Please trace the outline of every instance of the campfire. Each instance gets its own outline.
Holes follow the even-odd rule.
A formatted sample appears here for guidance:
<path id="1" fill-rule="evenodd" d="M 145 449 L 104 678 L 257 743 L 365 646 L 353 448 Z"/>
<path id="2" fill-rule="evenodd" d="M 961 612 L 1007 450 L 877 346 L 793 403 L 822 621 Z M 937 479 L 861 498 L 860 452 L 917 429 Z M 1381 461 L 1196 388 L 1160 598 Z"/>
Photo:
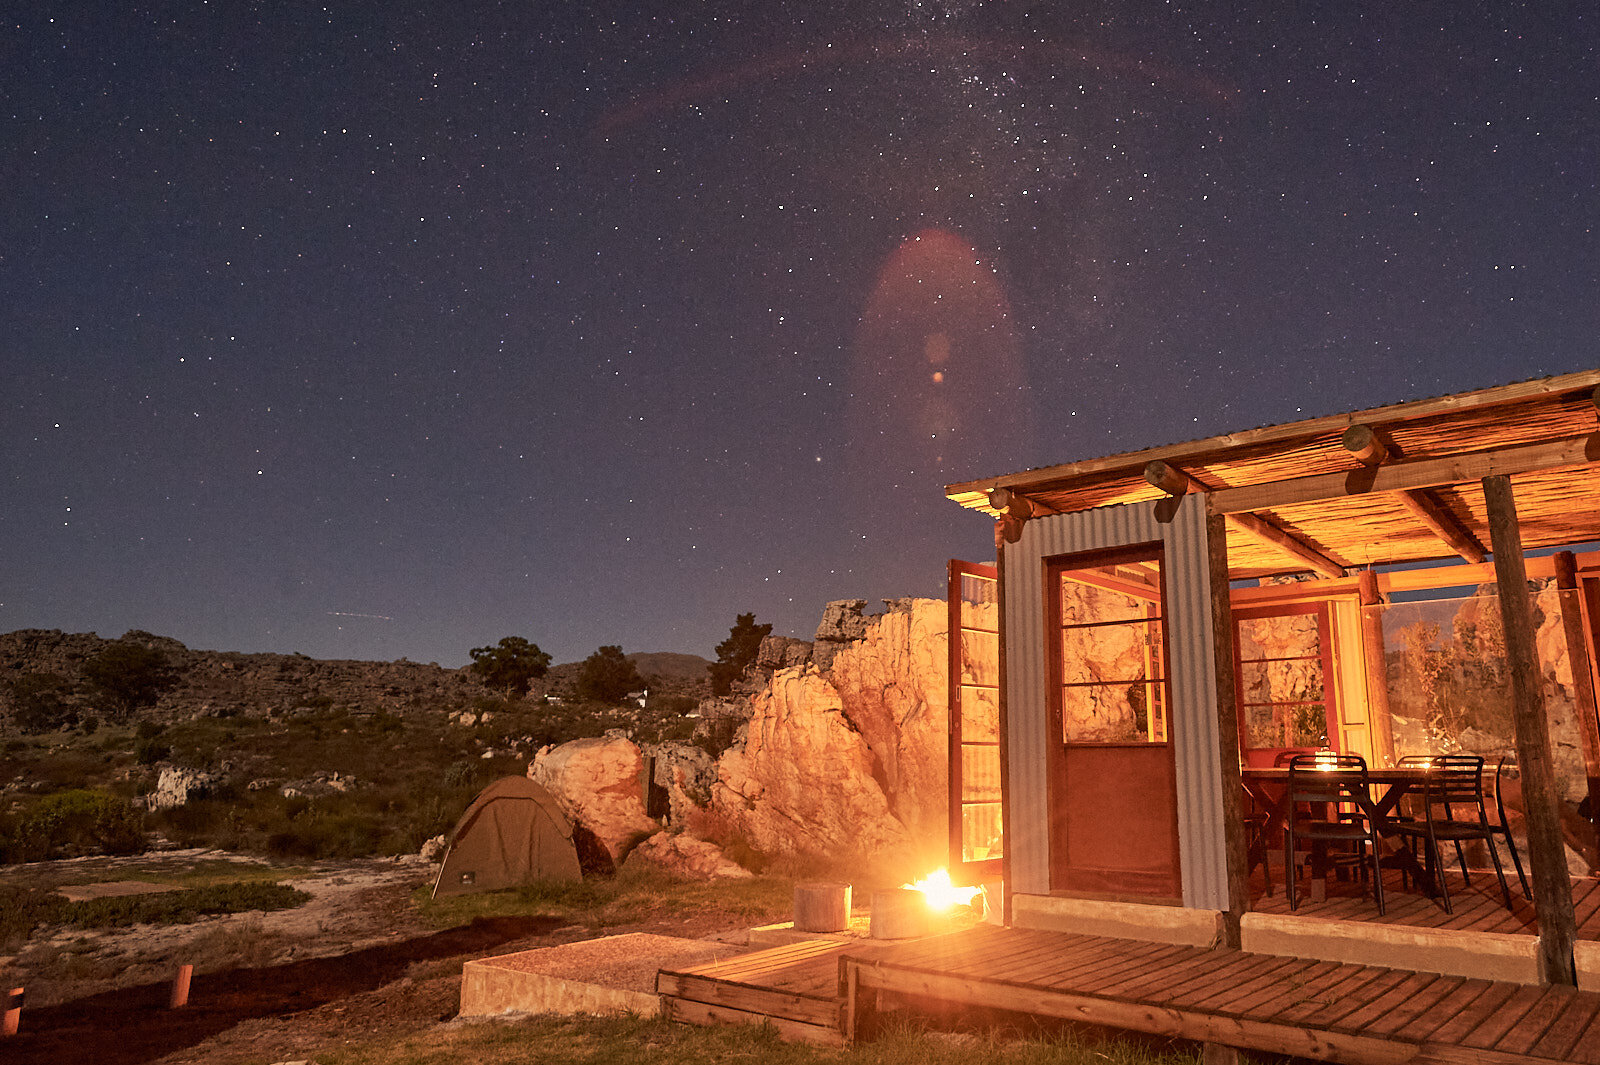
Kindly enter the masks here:
<path id="1" fill-rule="evenodd" d="M 953 884 L 947 869 L 941 867 L 919 881 L 902 885 L 904 889 L 914 890 L 922 893 L 928 909 L 936 913 L 943 913 L 962 905 L 972 905 L 974 898 L 982 894 L 982 889 L 976 886 L 962 887 Z"/>

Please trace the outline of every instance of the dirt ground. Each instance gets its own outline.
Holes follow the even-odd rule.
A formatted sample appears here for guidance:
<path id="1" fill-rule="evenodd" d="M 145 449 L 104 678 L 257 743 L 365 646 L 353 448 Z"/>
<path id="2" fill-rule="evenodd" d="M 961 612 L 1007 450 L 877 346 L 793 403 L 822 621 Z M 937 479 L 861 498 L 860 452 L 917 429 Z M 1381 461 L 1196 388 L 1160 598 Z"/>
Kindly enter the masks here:
<path id="1" fill-rule="evenodd" d="M 314 896 L 294 910 L 208 918 L 190 925 L 91 933 L 75 930 L 32 944 L 16 957 L 0 958 L 0 983 L 28 988 L 20 1035 L 0 1041 L 0 1057 L 9 1065 L 121 1065 L 300 1061 L 314 1059 L 320 1050 L 425 1028 L 453 1018 L 458 1008 L 462 963 L 473 958 L 633 931 L 741 941 L 750 918 L 707 910 L 687 919 L 606 928 L 602 933 L 540 917 L 490 918 L 440 932 L 422 926 L 409 897 L 414 888 L 430 879 L 436 868 L 414 858 L 321 864 L 305 878 L 289 881 Z M 173 973 L 184 963 L 195 965 L 188 1006 L 169 1010 Z"/>

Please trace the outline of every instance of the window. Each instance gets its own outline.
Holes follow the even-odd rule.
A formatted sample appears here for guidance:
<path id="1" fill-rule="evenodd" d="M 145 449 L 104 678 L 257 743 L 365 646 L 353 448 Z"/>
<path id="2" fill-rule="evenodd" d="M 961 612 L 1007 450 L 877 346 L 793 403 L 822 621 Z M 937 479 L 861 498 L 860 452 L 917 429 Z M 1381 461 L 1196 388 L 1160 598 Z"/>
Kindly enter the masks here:
<path id="1" fill-rule="evenodd" d="M 1062 740 L 1069 743 L 1166 743 L 1170 732 L 1160 558 L 1142 548 L 1100 564 L 1051 565 L 1049 575 L 1053 606 L 1050 615 L 1057 621 L 1057 676 Z"/>
<path id="2" fill-rule="evenodd" d="M 1337 733 L 1332 725 L 1331 658 L 1328 606 L 1316 603 L 1235 610 L 1237 681 L 1242 748 L 1260 751 L 1338 746 L 1329 742 Z"/>

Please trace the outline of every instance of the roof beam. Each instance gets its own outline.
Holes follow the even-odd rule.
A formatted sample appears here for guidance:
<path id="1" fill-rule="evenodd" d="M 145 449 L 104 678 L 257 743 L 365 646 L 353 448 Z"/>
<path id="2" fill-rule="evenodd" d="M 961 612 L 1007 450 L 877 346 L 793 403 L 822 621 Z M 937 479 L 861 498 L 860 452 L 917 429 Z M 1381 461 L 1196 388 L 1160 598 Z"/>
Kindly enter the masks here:
<path id="1" fill-rule="evenodd" d="M 1400 489 L 1396 493 L 1397 500 L 1424 525 L 1467 562 L 1476 564 L 1486 561 L 1487 554 L 1480 542 L 1441 501 L 1424 488 Z M 1399 452 L 1381 431 L 1361 422 L 1349 427 L 1342 436 L 1343 446 L 1365 467 L 1378 467 L 1400 456 Z"/>
<path id="2" fill-rule="evenodd" d="M 1007 543 L 1015 543 L 1020 539 L 1024 525 L 1031 518 L 1056 513 L 1054 509 L 1026 495 L 1008 488 L 1001 487 L 990 490 L 987 494 L 989 504 L 997 513 L 1002 536 Z"/>
<path id="3" fill-rule="evenodd" d="M 1254 514 L 1238 513 L 1227 515 L 1229 523 L 1240 532 L 1272 545 L 1305 563 L 1314 571 L 1326 577 L 1343 577 L 1346 568 L 1293 535 L 1278 525 Z M 1208 494 L 1213 501 L 1218 491 L 1209 489 L 1187 472 L 1169 463 L 1159 460 L 1152 460 L 1144 467 L 1145 480 L 1174 498 L 1191 492 Z"/>
<path id="4" fill-rule="evenodd" d="M 1213 490 L 1210 499 L 1219 512 L 1232 515 L 1297 504 L 1403 490 L 1455 485 L 1489 476 L 1510 476 L 1562 467 L 1588 465 L 1600 459 L 1600 433 L 1503 448 L 1404 462 L 1241 487 Z"/>

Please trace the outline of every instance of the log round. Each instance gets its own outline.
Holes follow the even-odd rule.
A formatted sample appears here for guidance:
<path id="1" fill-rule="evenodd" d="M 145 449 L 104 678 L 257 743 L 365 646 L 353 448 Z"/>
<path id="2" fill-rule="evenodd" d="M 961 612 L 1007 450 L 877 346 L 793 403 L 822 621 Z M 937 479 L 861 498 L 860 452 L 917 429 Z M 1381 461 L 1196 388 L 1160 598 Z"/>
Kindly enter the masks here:
<path id="1" fill-rule="evenodd" d="M 851 885 L 825 882 L 797 883 L 794 889 L 794 927 L 796 931 L 815 932 L 832 932 L 848 929 L 851 907 Z"/>
<path id="2" fill-rule="evenodd" d="M 922 892 L 910 888 L 875 892 L 872 896 L 870 934 L 872 939 L 893 939 L 912 938 L 927 935 L 930 930 L 931 916 L 926 899 Z"/>

